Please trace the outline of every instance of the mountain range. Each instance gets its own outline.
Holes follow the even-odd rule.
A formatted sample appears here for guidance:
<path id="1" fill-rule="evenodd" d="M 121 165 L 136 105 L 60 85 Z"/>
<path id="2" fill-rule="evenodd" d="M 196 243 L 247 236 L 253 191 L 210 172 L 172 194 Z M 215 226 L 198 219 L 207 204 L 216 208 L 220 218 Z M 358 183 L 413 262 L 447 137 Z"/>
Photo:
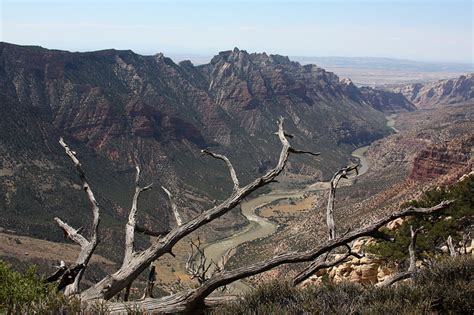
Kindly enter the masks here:
<path id="1" fill-rule="evenodd" d="M 75 171 L 58 143 L 59 136 L 63 136 L 81 160 L 101 203 L 106 241 L 120 237 L 131 200 L 135 163 L 141 166 L 144 181 L 167 187 L 175 196 L 184 217 L 189 218 L 230 192 L 231 185 L 225 166 L 217 161 L 201 156 L 200 150 L 206 148 L 227 155 L 235 165 L 238 175 L 243 183 L 263 172 L 275 162 L 280 148 L 278 140 L 274 134 L 278 117 L 285 117 L 285 130 L 295 136 L 292 142 L 296 148 L 322 152 L 321 159 L 295 157 L 289 164 L 288 173 L 310 175 L 314 178 L 328 178 L 336 168 L 346 164 L 353 149 L 389 134 L 383 112 L 410 111 L 415 107 L 399 93 L 357 87 L 348 80 L 341 80 L 334 74 L 314 65 L 302 65 L 283 56 L 252 53 L 237 49 L 221 52 L 207 64 L 196 66 L 189 61 L 183 61 L 178 64 L 161 54 L 143 56 L 130 51 L 109 50 L 79 53 L 0 43 L 0 125 L 1 229 L 58 242 L 62 237 L 53 227 L 52 218 L 58 215 L 75 227 L 86 226 L 89 219 L 88 205 L 81 191 Z M 172 225 L 165 195 L 156 190 L 142 198 L 139 221 L 159 229 Z M 230 226 L 243 221 L 235 214 L 228 219 Z"/>
<path id="2" fill-rule="evenodd" d="M 401 93 L 411 102 L 420 108 L 426 108 L 451 104 L 464 102 L 469 100 L 474 99 L 474 74 L 469 74 L 467 75 L 462 75 L 456 78 L 426 83 L 417 83 L 406 85 L 391 89 L 397 93 Z"/>

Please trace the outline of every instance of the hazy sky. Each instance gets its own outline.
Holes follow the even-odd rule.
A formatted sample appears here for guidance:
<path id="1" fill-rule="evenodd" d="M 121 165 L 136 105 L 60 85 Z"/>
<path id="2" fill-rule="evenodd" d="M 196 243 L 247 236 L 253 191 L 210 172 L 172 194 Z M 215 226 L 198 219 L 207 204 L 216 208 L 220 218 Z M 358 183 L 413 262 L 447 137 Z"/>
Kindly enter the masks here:
<path id="1" fill-rule="evenodd" d="M 72 0 L 51 1 L 39 0 L 1 0 L 0 40 L 17 44 L 40 45 L 45 47 L 77 51 L 96 50 L 109 48 L 130 49 L 143 54 L 162 52 L 169 55 L 213 55 L 219 51 L 231 49 L 236 46 L 251 51 L 303 56 L 369 56 L 403 58 L 431 61 L 450 61 L 473 62 L 473 5 L 471 0 L 427 0 L 317 1 L 270 1 L 266 0 L 242 1 L 223 0 L 219 1 L 174 1 Z"/>

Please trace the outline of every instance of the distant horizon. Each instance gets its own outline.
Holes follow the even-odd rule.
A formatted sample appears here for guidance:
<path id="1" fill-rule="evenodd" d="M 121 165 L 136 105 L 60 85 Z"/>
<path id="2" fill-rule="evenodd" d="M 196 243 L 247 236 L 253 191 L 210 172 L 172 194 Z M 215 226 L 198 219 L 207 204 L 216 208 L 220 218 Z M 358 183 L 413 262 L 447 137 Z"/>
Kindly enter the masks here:
<path id="1" fill-rule="evenodd" d="M 466 66 L 470 68 L 465 71 L 474 71 L 474 63 L 468 61 L 464 62 L 460 61 L 438 60 L 420 60 L 403 58 L 391 57 L 361 56 L 349 56 L 327 55 L 287 55 L 279 53 L 272 53 L 264 51 L 250 51 L 244 48 L 236 47 L 215 52 L 214 54 L 194 53 L 167 53 L 162 51 L 152 52 L 142 52 L 131 49 L 118 49 L 113 47 L 90 50 L 73 50 L 50 47 L 46 47 L 42 45 L 32 44 L 21 44 L 3 41 L 0 41 L 9 44 L 21 46 L 26 46 L 39 47 L 50 50 L 54 50 L 65 51 L 73 53 L 89 53 L 108 50 L 127 51 L 129 50 L 136 54 L 144 56 L 152 56 L 158 54 L 162 54 L 166 57 L 171 58 L 174 62 L 178 63 L 182 61 L 189 60 L 194 64 L 198 65 L 200 64 L 209 63 L 213 57 L 218 55 L 221 52 L 230 51 L 236 48 L 240 50 L 248 52 L 250 54 L 256 53 L 258 54 L 265 53 L 269 55 L 279 55 L 287 57 L 292 61 L 296 61 L 303 64 L 308 63 L 302 59 L 352 59 L 381 60 L 389 60 L 403 62 L 413 62 L 421 64 L 426 64 Z"/>
<path id="2" fill-rule="evenodd" d="M 112 0 L 0 0 L 0 41 L 10 42 L 23 45 L 38 45 L 46 48 L 73 51 L 93 51 L 111 48 L 121 50 L 130 49 L 137 53 L 147 55 L 151 54 L 209 56 L 236 46 L 250 52 L 265 52 L 290 56 L 313 57 L 338 56 L 350 58 L 362 57 L 403 59 L 424 62 L 473 63 L 473 6 L 470 0 L 345 0 L 324 1 L 290 0 L 229 0 L 225 1 L 207 0 L 200 1 L 180 0 L 140 0 L 134 1 Z"/>

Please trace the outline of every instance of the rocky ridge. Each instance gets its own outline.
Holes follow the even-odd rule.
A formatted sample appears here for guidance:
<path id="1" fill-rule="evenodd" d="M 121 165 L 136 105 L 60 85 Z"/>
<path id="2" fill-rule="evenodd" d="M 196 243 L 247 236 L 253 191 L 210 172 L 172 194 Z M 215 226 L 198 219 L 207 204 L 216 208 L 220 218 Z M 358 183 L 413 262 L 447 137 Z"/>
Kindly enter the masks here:
<path id="1" fill-rule="evenodd" d="M 105 241 L 115 239 L 121 234 L 131 198 L 134 164 L 140 165 L 145 182 L 153 181 L 157 187 L 164 185 L 174 193 L 185 218 L 192 217 L 230 192 L 231 186 L 225 166 L 214 160 L 200 157 L 200 149 L 210 147 L 214 151 L 228 155 L 232 161 L 242 182 L 261 174 L 275 162 L 280 148 L 278 140 L 274 135 L 276 118 L 284 116 L 286 130 L 295 136 L 292 142 L 297 148 L 322 152 L 324 162 L 317 164 L 310 158 L 292 158 L 288 171 L 327 177 L 332 169 L 346 162 L 348 154 L 353 148 L 388 134 L 383 114 L 373 109 L 367 102 L 352 94 L 337 76 L 313 65 L 301 65 L 280 55 L 251 54 L 239 49 L 219 53 L 209 64 L 195 66 L 189 62 L 175 63 L 161 54 L 142 56 L 130 51 L 107 50 L 87 53 L 77 53 L 0 43 L 0 106 L 1 110 L 0 141 L 1 211 L 6 214 L 0 219 L 0 225 L 19 233 L 56 241 L 62 240 L 53 226 L 52 217 L 60 216 L 74 226 L 84 226 L 88 207 L 77 183 L 77 177 L 57 141 L 61 135 L 78 153 L 103 208 Z M 160 229 L 175 223 L 170 219 L 164 195 L 158 191 L 143 196 L 139 220 Z M 226 226 L 244 222 L 236 213 L 223 219 Z M 218 238 L 218 232 L 208 234 Z"/>
<path id="2" fill-rule="evenodd" d="M 370 166 L 367 173 L 355 179 L 355 183 L 349 186 L 339 188 L 334 212 L 337 230 L 344 231 L 368 224 L 384 214 L 399 210 L 401 205 L 409 201 L 419 198 L 424 191 L 455 182 L 462 176 L 471 172 L 474 166 L 474 159 L 471 130 L 474 126 L 474 108 L 471 103 L 450 107 L 443 107 L 435 110 L 400 113 L 396 119 L 396 127 L 400 132 L 387 137 L 371 145 L 366 154 Z M 270 219 L 277 221 L 279 225 L 278 233 L 267 239 L 247 245 L 243 244 L 234 261 L 237 262 L 244 255 L 251 253 L 256 256 L 255 261 L 290 250 L 304 250 L 318 244 L 327 237 L 324 214 L 327 201 L 327 191 L 322 191 L 298 200 L 285 201 L 287 209 L 291 216 L 275 213 Z M 390 273 L 384 267 L 370 261 L 351 258 L 348 265 L 343 266 L 341 270 L 336 269 L 327 276 L 337 279 L 347 277 L 366 283 L 375 283 Z M 289 267 L 283 267 L 279 270 L 274 271 L 268 277 L 291 277 L 295 272 Z M 299 210 L 301 204 L 310 202 L 304 210 Z M 263 276 L 254 280 L 258 282 L 266 277 Z M 415 178 L 411 177 L 412 173 L 420 174 Z M 297 203 L 292 209 L 291 203 Z M 425 157 L 425 152 L 432 152 Z"/>
<path id="3" fill-rule="evenodd" d="M 414 180 L 428 180 L 437 178 L 442 175 L 446 175 L 451 171 L 458 168 L 468 168 L 471 157 L 474 156 L 474 136 L 465 135 L 463 138 L 439 145 L 431 145 L 417 154 L 413 162 L 413 166 L 410 178 Z"/>
<path id="4" fill-rule="evenodd" d="M 389 90 L 376 89 L 368 86 L 356 87 L 350 79 L 345 78 L 341 80 L 345 92 L 353 98 L 365 102 L 378 111 L 389 114 L 414 111 L 416 108 L 404 95 L 399 92 L 387 91 Z"/>
<path id="5" fill-rule="evenodd" d="M 474 99 L 474 74 L 467 74 L 454 79 L 442 80 L 430 83 L 416 83 L 392 89 L 393 91 L 401 93 L 411 102 L 420 108 L 430 108 L 436 106 L 459 103 Z"/>

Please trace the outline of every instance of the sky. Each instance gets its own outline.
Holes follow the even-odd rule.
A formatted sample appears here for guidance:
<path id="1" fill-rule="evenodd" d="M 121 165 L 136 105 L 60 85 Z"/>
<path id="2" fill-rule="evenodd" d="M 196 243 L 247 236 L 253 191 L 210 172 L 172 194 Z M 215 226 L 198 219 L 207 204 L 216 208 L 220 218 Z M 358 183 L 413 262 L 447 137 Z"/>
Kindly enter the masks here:
<path id="1" fill-rule="evenodd" d="M 121 0 L 28 0 L 0 0 L 0 41 L 26 45 L 38 45 L 48 48 L 75 51 L 88 51 L 112 48 L 119 49 L 130 49 L 141 54 L 153 54 L 161 52 L 166 55 L 201 56 L 214 55 L 221 51 L 237 47 L 252 52 L 263 52 L 297 56 L 389 57 L 424 61 L 463 62 L 473 62 L 473 0 L 467 0 L 357 0 L 307 1 L 273 0 L 236 1 L 146 0 L 129 1 Z"/>

